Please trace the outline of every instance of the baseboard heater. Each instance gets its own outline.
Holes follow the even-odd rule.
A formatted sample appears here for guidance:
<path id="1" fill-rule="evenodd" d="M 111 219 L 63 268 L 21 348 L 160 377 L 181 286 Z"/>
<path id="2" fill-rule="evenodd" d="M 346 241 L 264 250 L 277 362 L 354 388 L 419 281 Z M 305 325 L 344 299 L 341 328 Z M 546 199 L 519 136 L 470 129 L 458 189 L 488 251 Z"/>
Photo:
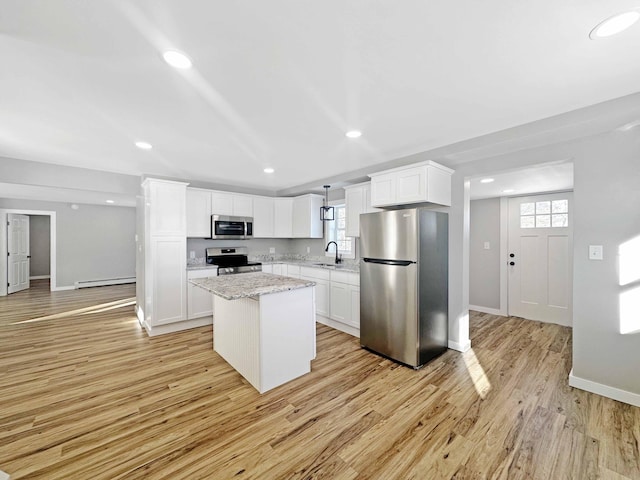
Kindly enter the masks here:
<path id="1" fill-rule="evenodd" d="M 74 285 L 76 289 L 100 286 L 118 285 L 121 284 L 136 283 L 136 277 L 124 277 L 122 278 L 116 278 L 99 280 L 81 281 L 75 282 Z"/>

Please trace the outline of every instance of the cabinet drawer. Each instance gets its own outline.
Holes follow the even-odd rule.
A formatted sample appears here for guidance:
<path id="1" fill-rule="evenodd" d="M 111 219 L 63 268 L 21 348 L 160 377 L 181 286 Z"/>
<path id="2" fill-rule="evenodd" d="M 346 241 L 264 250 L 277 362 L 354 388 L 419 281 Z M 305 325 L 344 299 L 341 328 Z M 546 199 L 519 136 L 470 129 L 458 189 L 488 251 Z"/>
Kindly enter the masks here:
<path id="1" fill-rule="evenodd" d="M 352 272 L 336 271 L 331 271 L 331 282 L 338 282 L 356 286 L 359 286 L 359 273 Z"/>
<path id="2" fill-rule="evenodd" d="M 313 278 L 317 279 L 328 280 L 330 279 L 330 271 L 325 269 L 320 268 L 306 267 L 300 267 L 300 276 Z"/>

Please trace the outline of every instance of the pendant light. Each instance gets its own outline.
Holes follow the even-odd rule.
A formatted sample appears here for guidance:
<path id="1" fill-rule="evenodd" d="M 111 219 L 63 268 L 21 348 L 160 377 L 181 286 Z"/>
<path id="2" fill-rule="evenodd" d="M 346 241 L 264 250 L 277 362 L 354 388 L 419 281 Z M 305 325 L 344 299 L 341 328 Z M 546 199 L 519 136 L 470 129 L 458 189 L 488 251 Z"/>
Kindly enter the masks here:
<path id="1" fill-rule="evenodd" d="M 330 187 L 330 185 L 324 185 L 323 187 L 325 190 L 325 197 L 323 201 L 323 206 L 320 207 L 320 217 L 321 221 L 334 221 L 334 207 L 329 206 L 328 194 L 328 190 Z"/>

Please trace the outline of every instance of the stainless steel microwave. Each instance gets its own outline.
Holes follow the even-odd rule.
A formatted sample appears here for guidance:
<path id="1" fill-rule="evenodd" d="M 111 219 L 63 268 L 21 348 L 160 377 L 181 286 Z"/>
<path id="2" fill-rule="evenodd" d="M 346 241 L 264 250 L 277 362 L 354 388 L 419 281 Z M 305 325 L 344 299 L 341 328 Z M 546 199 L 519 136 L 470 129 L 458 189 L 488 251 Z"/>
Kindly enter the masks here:
<path id="1" fill-rule="evenodd" d="M 219 215 L 211 215 L 211 239 L 251 239 L 253 235 L 253 217 L 243 217 Z"/>

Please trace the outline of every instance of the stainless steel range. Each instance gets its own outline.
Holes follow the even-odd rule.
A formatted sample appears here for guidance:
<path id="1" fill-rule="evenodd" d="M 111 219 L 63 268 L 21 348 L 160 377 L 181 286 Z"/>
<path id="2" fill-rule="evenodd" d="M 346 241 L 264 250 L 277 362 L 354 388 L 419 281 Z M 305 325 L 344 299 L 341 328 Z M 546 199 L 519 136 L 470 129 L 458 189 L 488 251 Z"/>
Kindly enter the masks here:
<path id="1" fill-rule="evenodd" d="M 262 264 L 258 262 L 248 262 L 247 247 L 229 247 L 225 248 L 206 248 L 206 264 L 218 266 L 218 275 L 225 275 L 252 272 L 258 272 L 262 271 Z"/>

